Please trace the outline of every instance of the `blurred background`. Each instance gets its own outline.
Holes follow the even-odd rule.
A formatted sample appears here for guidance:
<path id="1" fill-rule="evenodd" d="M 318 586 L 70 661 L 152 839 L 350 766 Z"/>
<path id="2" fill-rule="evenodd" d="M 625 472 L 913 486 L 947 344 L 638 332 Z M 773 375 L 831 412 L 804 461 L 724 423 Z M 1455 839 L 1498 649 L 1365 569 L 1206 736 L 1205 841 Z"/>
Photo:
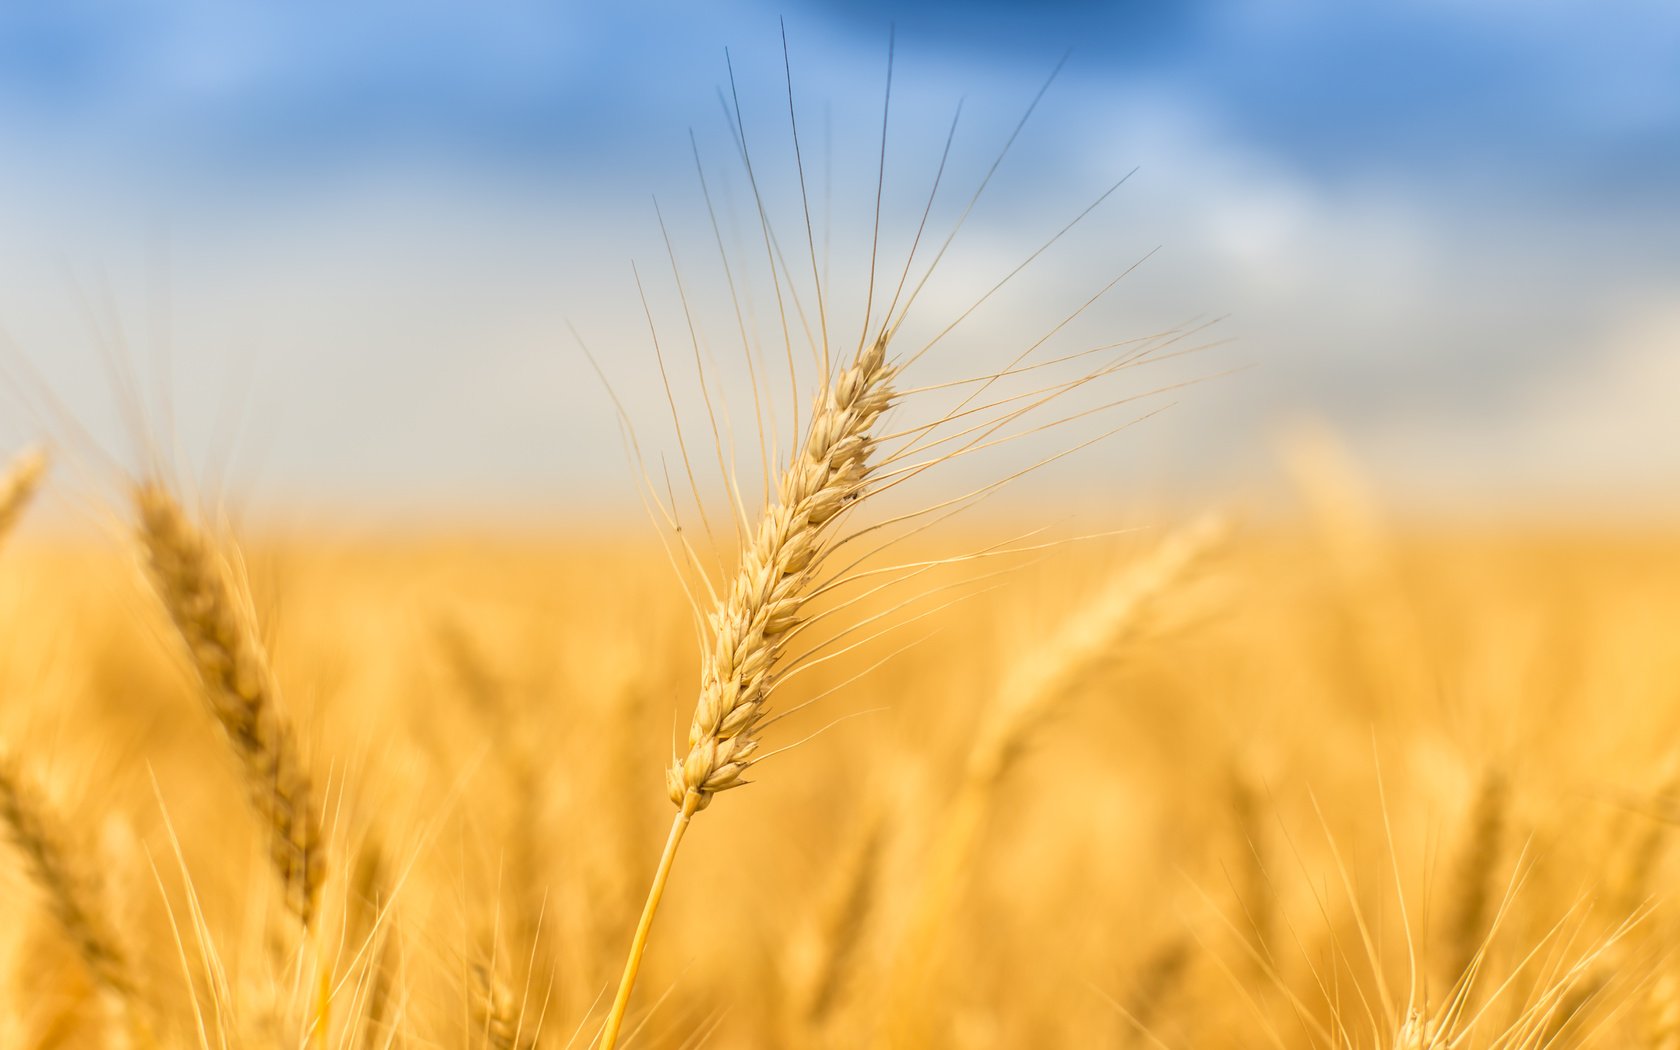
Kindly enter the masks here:
<path id="1" fill-rule="evenodd" d="M 795 271 L 803 241 L 781 58 L 784 19 L 813 215 L 837 329 L 854 330 L 870 240 L 889 35 L 897 40 L 882 217 L 884 258 L 903 257 L 959 101 L 963 111 L 933 229 L 947 230 L 1052 68 L 1072 53 L 961 233 L 918 311 L 936 331 L 1129 170 L 1137 174 L 975 320 L 942 367 L 997 366 L 1156 247 L 1086 321 L 1116 340 L 1215 315 L 1227 344 L 1197 360 L 1201 374 L 1238 370 L 1172 396 L 1174 407 L 1052 473 L 1045 483 L 1139 499 L 1265 494 L 1277 475 L 1277 437 L 1309 419 L 1333 432 L 1397 507 L 1428 513 L 1646 516 L 1680 510 L 1680 7 L 1652 0 L 1593 5 L 1424 2 L 1378 10 L 1323 1 L 1191 3 L 396 4 L 20 3 L 0 8 L 0 206 L 1 448 L 47 431 L 86 462 L 96 447 L 130 463 L 139 451 L 112 388 L 136 376 L 149 425 L 178 446 L 189 470 L 258 510 L 387 520 L 590 517 L 641 508 L 612 405 L 570 329 L 588 343 L 650 448 L 674 448 L 633 262 L 670 353 L 692 356 L 658 216 L 663 215 L 721 387 L 739 384 L 735 327 L 694 160 L 703 157 L 725 244 L 746 260 L 759 233 L 720 94 L 729 92 L 728 47 L 756 172 Z M 692 370 L 674 382 L 690 409 L 699 395 Z"/>

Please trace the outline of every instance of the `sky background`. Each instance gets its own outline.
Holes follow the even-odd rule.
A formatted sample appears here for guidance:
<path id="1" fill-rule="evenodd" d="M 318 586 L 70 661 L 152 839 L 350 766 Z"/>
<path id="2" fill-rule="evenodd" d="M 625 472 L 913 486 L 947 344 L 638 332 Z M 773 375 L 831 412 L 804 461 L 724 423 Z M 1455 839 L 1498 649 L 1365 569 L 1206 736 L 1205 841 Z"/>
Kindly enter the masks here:
<path id="1" fill-rule="evenodd" d="M 654 463 L 678 462 L 635 274 L 671 360 L 693 359 L 658 215 L 664 218 L 720 397 L 728 399 L 739 448 L 755 443 L 739 336 L 690 148 L 691 129 L 761 334 L 775 327 L 750 196 L 720 99 L 732 57 L 755 172 L 792 270 L 808 276 L 779 37 L 785 19 L 806 172 L 836 331 L 858 329 L 868 260 L 889 32 L 896 45 L 881 254 L 900 266 L 958 102 L 963 112 L 931 227 L 943 236 L 1052 68 L 1072 53 L 920 299 L 914 318 L 934 333 L 1126 172 L 1136 175 L 926 360 L 928 380 L 998 368 L 1121 271 L 1159 249 L 1066 333 L 1065 351 L 1218 315 L 1221 346 L 1164 370 L 1109 378 L 1110 399 L 1195 375 L 1222 375 L 1171 395 L 1172 407 L 1033 482 L 1101 499 L 1246 497 L 1274 485 L 1287 435 L 1312 422 L 1333 432 L 1395 505 L 1420 508 L 1675 509 L 1680 502 L 1680 11 L 1673 3 L 1426 2 L 1378 7 L 1318 1 L 1198 3 L 396 4 L 71 3 L 0 6 L 0 388 L 0 448 L 47 432 L 96 485 L 101 453 L 135 465 L 140 444 L 111 391 L 132 378 L 152 434 L 168 432 L 187 473 L 247 505 L 391 516 L 588 515 L 641 507 L 613 408 L 570 328 L 599 358 Z M 705 419 L 693 371 L 672 370 L 686 425 Z M 1017 467 L 1064 443 L 1060 430 L 1010 447 Z"/>

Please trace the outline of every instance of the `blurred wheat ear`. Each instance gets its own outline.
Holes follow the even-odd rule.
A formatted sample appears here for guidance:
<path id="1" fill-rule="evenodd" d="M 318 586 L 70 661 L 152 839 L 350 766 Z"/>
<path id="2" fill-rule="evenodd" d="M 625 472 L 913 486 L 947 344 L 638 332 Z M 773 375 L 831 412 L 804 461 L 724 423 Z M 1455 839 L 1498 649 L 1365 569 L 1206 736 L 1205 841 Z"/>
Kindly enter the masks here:
<path id="1" fill-rule="evenodd" d="M 48 805 L 9 750 L 0 745 L 0 822 L 27 863 L 32 879 L 45 896 L 54 919 L 98 985 L 113 997 L 126 1017 L 134 1035 L 145 1030 L 137 979 L 117 936 L 98 882 L 92 874 L 97 869 L 84 858 L 79 862 L 68 843 L 67 824 Z"/>
<path id="2" fill-rule="evenodd" d="M 0 480 L 0 541 L 4 540 L 33 498 L 45 475 L 48 463 L 44 451 L 38 448 L 28 448 L 14 456 Z"/>
<path id="3" fill-rule="evenodd" d="M 886 1039 L 895 1047 L 923 1046 L 930 1036 L 923 1028 L 930 1020 L 921 1004 L 930 983 L 940 941 L 952 907 L 982 845 L 990 810 L 1027 748 L 1071 689 L 1101 664 L 1121 652 L 1148 628 L 1161 600 L 1226 542 L 1231 526 L 1225 518 L 1210 513 L 1166 537 L 1152 553 L 1116 576 L 1090 603 L 1069 613 L 1059 630 L 1026 655 L 1004 676 L 971 744 L 959 792 L 949 806 L 929 857 L 924 883 L 893 969 Z"/>
<path id="4" fill-rule="evenodd" d="M 325 1047 L 330 1036 L 333 975 L 326 961 L 327 946 L 318 929 L 317 910 L 326 873 L 326 838 L 311 777 L 263 644 L 242 561 L 214 543 L 187 515 L 167 486 L 154 479 L 135 485 L 132 495 L 142 555 L 154 590 L 184 646 L 207 705 L 233 751 L 246 784 L 248 799 L 265 827 L 270 861 L 282 889 L 284 903 L 316 950 L 316 986 L 308 1026 L 316 1045 Z"/>
<path id="5" fill-rule="evenodd" d="M 268 828 L 270 858 L 284 890 L 286 904 L 306 929 L 312 924 L 326 870 L 324 835 L 314 800 L 314 791 L 290 719 L 283 708 L 241 569 L 209 541 L 163 485 L 153 482 L 139 485 L 133 492 L 142 549 L 153 586 L 188 653 L 208 707 L 231 745 L 245 778 L 250 801 Z"/>
<path id="6" fill-rule="evenodd" d="M 92 865 L 78 864 L 60 829 L 68 826 L 50 808 L 10 750 L 0 741 L 0 822 L 26 861 L 34 881 L 47 898 L 53 916 L 96 982 L 119 1003 L 136 1038 L 148 1032 L 138 991 L 139 984 L 118 939 Z M 33 447 L 18 454 L 0 479 L 0 541 L 6 537 L 33 498 L 46 474 L 47 460 L 42 450 Z"/>

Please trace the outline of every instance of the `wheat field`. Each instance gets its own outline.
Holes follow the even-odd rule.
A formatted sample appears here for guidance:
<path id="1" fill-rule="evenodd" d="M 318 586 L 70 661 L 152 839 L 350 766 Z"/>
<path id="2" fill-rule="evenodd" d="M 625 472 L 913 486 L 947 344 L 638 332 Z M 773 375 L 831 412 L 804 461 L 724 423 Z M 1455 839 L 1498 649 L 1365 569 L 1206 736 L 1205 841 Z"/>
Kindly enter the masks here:
<path id="1" fill-rule="evenodd" d="M 1297 513 L 1261 521 L 1153 519 L 1114 538 L 1056 545 L 926 619 L 938 632 L 848 652 L 785 687 L 781 708 L 827 693 L 813 711 L 769 733 L 778 746 L 798 742 L 694 822 L 650 940 L 621 1041 L 630 1046 L 1672 1047 L 1680 1027 L 1672 939 L 1675 648 L 1666 642 L 1680 609 L 1680 543 L 1661 531 L 1397 526 L 1333 479 L 1304 479 Z M 250 628 L 212 627 L 191 661 L 149 585 L 143 544 L 59 540 L 22 529 L 0 560 L 0 724 L 4 730 L 3 1046 L 590 1046 L 606 1012 L 672 809 L 659 771 L 677 743 L 699 660 L 680 589 L 647 544 L 595 535 L 374 542 L 252 539 L 226 578 L 249 588 Z M 202 700 L 204 646 L 248 643 L 272 653 L 272 683 L 227 687 L 291 728 L 231 752 Z M 273 799 L 300 801 L 282 822 Z"/>
<path id="2" fill-rule="evenodd" d="M 882 231 L 889 119 L 884 113 L 870 203 L 840 224 L 866 252 L 830 268 L 827 215 L 814 215 L 785 35 L 786 140 L 765 149 L 731 89 L 720 97 L 752 208 L 718 209 L 695 141 L 704 224 L 660 230 L 671 278 L 634 276 L 654 353 L 636 372 L 623 345 L 581 347 L 621 425 L 649 519 L 449 529 L 424 521 L 377 533 L 234 524 L 239 509 L 203 493 L 152 377 L 107 338 L 127 446 L 101 447 L 26 366 L 21 396 L 52 452 L 12 449 L 0 487 L 0 1050 L 331 1050 L 1245 1048 L 1352 1050 L 1680 1049 L 1676 823 L 1680 810 L 1680 534 L 1665 525 L 1395 514 L 1328 431 L 1304 428 L 1276 449 L 1288 492 L 1173 504 L 1116 498 L 1076 516 L 1029 485 L 1057 472 L 1082 490 L 1114 488 L 1077 453 L 1135 440 L 1168 396 L 1191 400 L 1216 376 L 1210 321 L 1118 333 L 1108 296 L 1153 253 L 1122 256 L 1078 288 L 1013 281 L 1113 195 L 1126 176 L 1006 251 L 956 240 L 1050 83 L 975 170 L 945 176 L 958 128 L 924 141 L 910 222 Z M 630 371 L 665 396 L 673 435 L 619 398 Z M 717 247 L 712 263 L 681 239 L 696 228 Z"/>

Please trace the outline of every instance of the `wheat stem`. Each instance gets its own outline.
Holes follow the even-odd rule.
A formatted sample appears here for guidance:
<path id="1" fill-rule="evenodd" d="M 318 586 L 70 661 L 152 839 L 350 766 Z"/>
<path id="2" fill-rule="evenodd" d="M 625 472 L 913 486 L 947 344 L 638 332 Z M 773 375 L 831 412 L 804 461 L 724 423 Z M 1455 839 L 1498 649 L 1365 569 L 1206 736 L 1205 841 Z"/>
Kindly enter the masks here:
<path id="1" fill-rule="evenodd" d="M 690 791 L 685 797 L 678 813 L 674 820 L 636 929 L 618 989 L 598 1044 L 598 1050 L 614 1050 L 628 1004 L 639 970 L 652 924 L 666 886 L 678 847 L 690 822 L 702 803 L 699 792 Z"/>

